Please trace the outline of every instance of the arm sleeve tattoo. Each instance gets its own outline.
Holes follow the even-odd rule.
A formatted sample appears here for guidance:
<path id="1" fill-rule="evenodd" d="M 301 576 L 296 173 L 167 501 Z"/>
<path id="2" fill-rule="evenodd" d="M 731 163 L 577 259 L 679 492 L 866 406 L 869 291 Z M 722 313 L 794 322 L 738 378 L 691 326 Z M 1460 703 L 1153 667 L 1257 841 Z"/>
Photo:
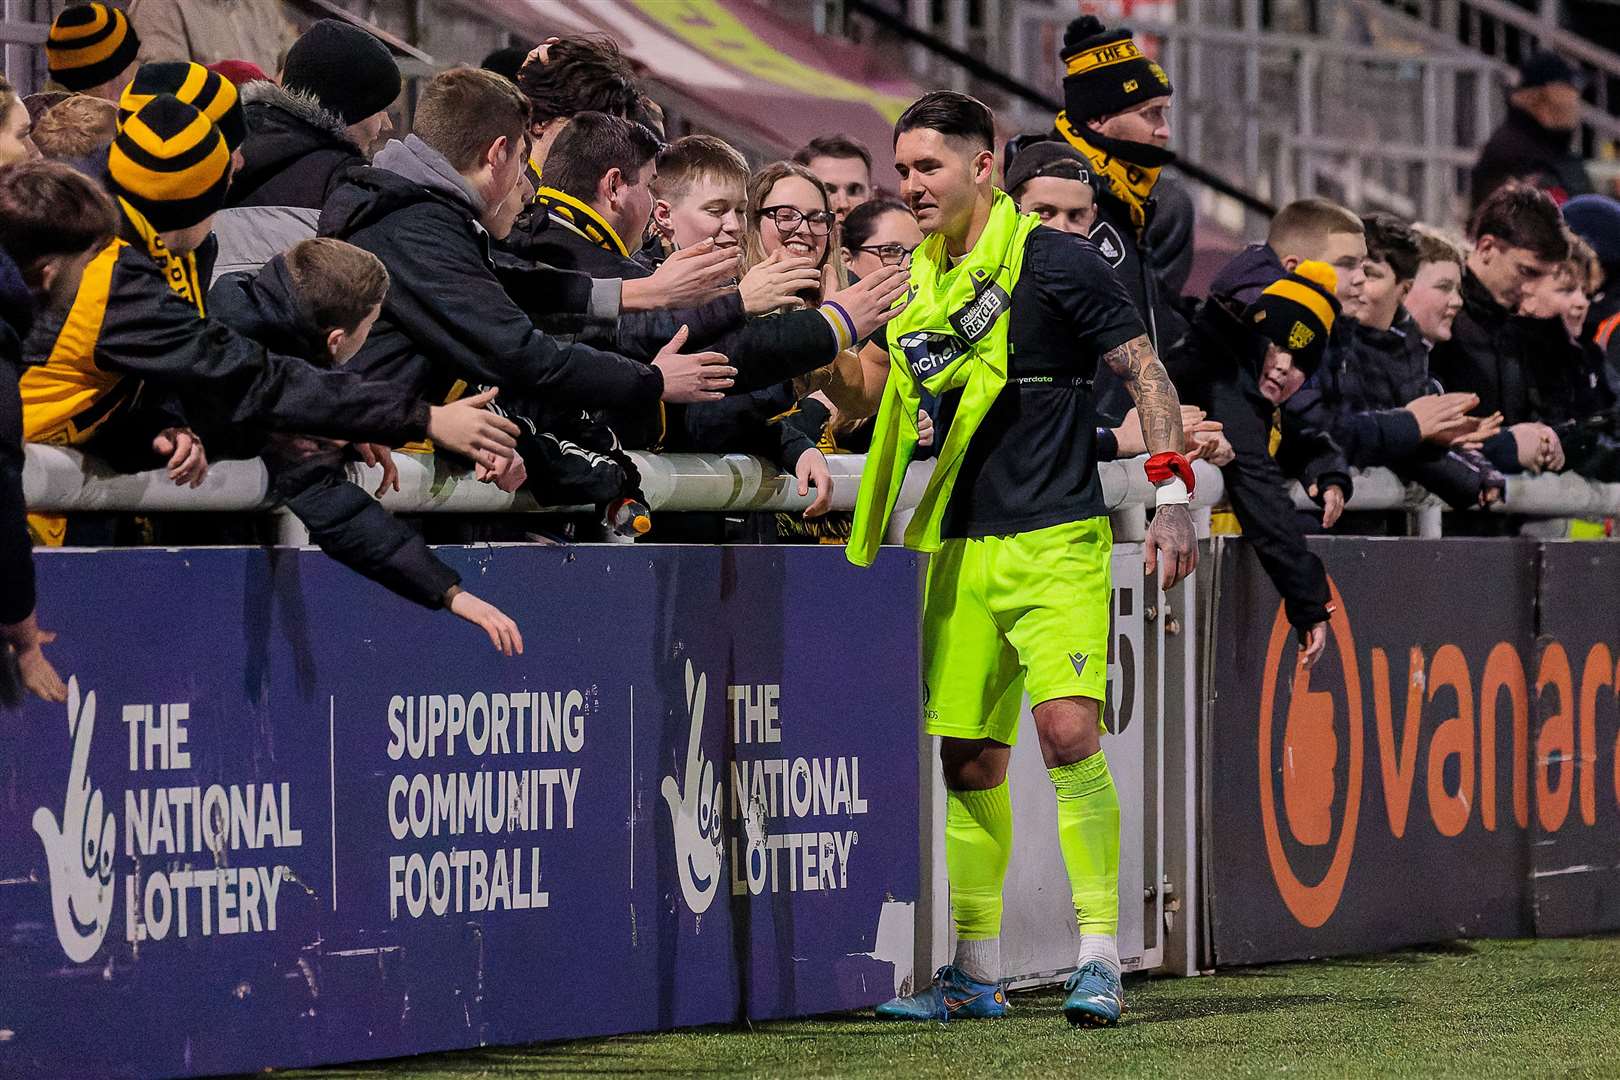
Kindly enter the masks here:
<path id="1" fill-rule="evenodd" d="M 1104 354 L 1103 359 L 1125 384 L 1137 406 L 1148 453 L 1184 450 L 1179 398 L 1167 372 L 1147 337 L 1143 334 Z"/>

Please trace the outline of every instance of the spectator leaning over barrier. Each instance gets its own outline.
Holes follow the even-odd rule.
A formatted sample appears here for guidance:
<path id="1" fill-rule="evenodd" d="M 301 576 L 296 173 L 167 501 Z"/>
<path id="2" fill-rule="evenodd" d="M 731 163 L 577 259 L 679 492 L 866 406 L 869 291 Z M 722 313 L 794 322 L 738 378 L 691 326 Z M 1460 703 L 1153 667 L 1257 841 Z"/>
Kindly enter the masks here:
<path id="1" fill-rule="evenodd" d="M 1478 447 L 1501 427 L 1500 414 L 1483 419 L 1468 414 L 1479 402 L 1473 393 L 1444 393 L 1429 373 L 1428 348 L 1418 327 L 1402 306 L 1418 273 L 1421 256 L 1420 240 L 1408 225 L 1392 215 L 1377 213 L 1363 217 L 1368 254 L 1364 265 L 1365 283 L 1355 316 L 1337 320 L 1323 364 L 1283 408 L 1283 442 L 1325 433 L 1342 449 L 1349 464 L 1358 468 L 1387 467 L 1407 481 L 1419 483 L 1458 510 L 1484 505 L 1500 497 L 1503 479 L 1478 452 Z"/>
<path id="2" fill-rule="evenodd" d="M 1604 350 L 1611 373 L 1620 373 L 1620 317 L 1620 200 L 1598 195 L 1588 195 L 1574 198 L 1563 207 L 1564 218 L 1570 229 L 1591 247 L 1599 262 L 1603 278 L 1598 291 L 1593 295 L 1586 334 Z"/>
<path id="3" fill-rule="evenodd" d="M 142 29 L 141 59 L 158 61 L 188 59 L 206 65 L 226 60 L 245 60 L 267 71 L 276 70 L 276 62 L 295 38 L 295 28 L 287 18 L 282 0 L 130 0 L 129 18 Z"/>
<path id="4" fill-rule="evenodd" d="M 1537 418 L 1533 407 L 1524 329 L 1517 315 L 1527 288 L 1548 275 L 1568 257 L 1569 241 L 1557 206 L 1546 193 L 1527 184 L 1511 182 L 1497 189 L 1476 211 L 1470 229 L 1474 247 L 1468 255 L 1462 283 L 1463 308 L 1454 322 L 1451 340 L 1437 344 L 1431 354 L 1431 370 L 1447 390 L 1475 393 L 1481 401 L 1475 413 L 1501 413 L 1510 429 L 1487 441 L 1484 450 L 1495 466 L 1504 472 L 1562 470 L 1565 456 L 1557 434 Z"/>
<path id="5" fill-rule="evenodd" d="M 886 320 L 888 307 L 903 288 L 903 275 L 892 270 L 864 286 L 851 287 L 813 311 L 790 312 L 781 319 L 744 321 L 746 316 L 794 304 L 796 291 L 819 283 L 819 273 L 808 259 L 774 258 L 757 265 L 738 289 L 697 309 L 670 311 L 632 326 L 622 317 L 614 347 L 627 355 L 649 359 L 677 328 L 688 327 L 688 344 L 725 353 L 739 370 L 732 394 L 763 389 L 830 363 L 851 332 L 840 309 L 855 321 L 854 332 L 864 335 Z M 624 237 L 640 236 L 646 228 L 653 201 L 649 187 L 659 146 L 651 133 L 640 124 L 601 113 L 579 113 L 555 143 L 549 157 L 548 183 L 535 206 L 552 217 L 531 253 L 549 265 L 629 280 L 649 275 L 645 267 L 630 256 Z M 605 417 L 631 447 L 692 448 L 679 430 L 688 414 L 708 411 L 701 406 L 667 417 L 661 409 L 607 409 Z M 737 449 L 732 446 L 707 446 L 707 450 Z"/>
<path id="6" fill-rule="evenodd" d="M 31 137 L 32 124 L 27 109 L 18 97 L 13 87 L 4 77 L 0 75 L 0 166 L 16 164 L 31 160 L 41 156 Z"/>
<path id="7" fill-rule="evenodd" d="M 486 631 L 495 647 L 509 656 L 522 651 L 522 638 L 514 622 L 498 609 L 463 589 L 460 576 L 434 556 L 416 531 L 387 512 L 372 496 L 347 479 L 343 470 L 345 442 L 292 435 L 273 436 L 263 456 L 271 476 L 271 495 L 299 517 L 322 550 L 358 573 L 429 609 L 444 608 Z M 214 315 L 243 335 L 278 353 L 302 357 L 318 367 L 342 367 L 363 345 L 388 293 L 388 274 L 376 256 L 334 239 L 310 239 L 299 243 L 254 274 L 243 273 L 224 278 L 209 293 Z M 362 449 L 362 459 L 384 466 L 383 490 L 399 482 L 388 447 Z"/>
<path id="8" fill-rule="evenodd" d="M 1315 664 L 1325 647 L 1330 595 L 1323 563 L 1306 547 L 1304 531 L 1276 454 L 1283 451 L 1279 412 L 1320 365 L 1340 309 L 1332 266 L 1309 260 L 1297 264 L 1245 306 L 1229 297 L 1211 297 L 1202 304 L 1186 336 L 1170 352 L 1165 361 L 1182 395 L 1222 424 L 1236 456 L 1222 469 L 1227 499 L 1238 523 L 1282 597 L 1287 618 L 1300 637 L 1305 665 Z M 1296 443 L 1287 453 L 1320 460 L 1312 480 L 1328 526 L 1336 520 L 1351 492 L 1351 475 L 1329 439 L 1320 435 L 1324 445 L 1309 447 Z M 1311 470 L 1297 467 L 1287 470 L 1311 476 Z"/>
<path id="9" fill-rule="evenodd" d="M 69 162 L 104 155 L 116 134 L 118 123 L 118 109 L 113 103 L 86 95 L 74 95 L 45 111 L 34 125 L 32 138 L 42 157 Z"/>
<path id="10" fill-rule="evenodd" d="M 1005 169 L 1005 183 L 1020 212 L 1037 214 L 1044 226 L 1088 238 L 1096 221 L 1096 193 L 1084 156 L 1066 144 L 1045 140 L 1022 145 Z M 1206 458 L 1218 466 L 1230 460 L 1232 449 L 1220 433 L 1221 424 L 1207 419 L 1203 409 L 1183 404 L 1183 433 L 1189 459 Z M 1102 426 L 1097 429 L 1097 451 L 1100 462 L 1147 453 L 1137 410 L 1133 406 L 1116 426 Z"/>
<path id="11" fill-rule="evenodd" d="M 1403 305 L 1411 316 L 1423 338 L 1426 347 L 1432 349 L 1438 342 L 1450 340 L 1455 317 L 1462 309 L 1461 282 L 1465 254 L 1451 239 L 1437 230 L 1420 223 L 1413 226 L 1419 249 L 1418 270 Z"/>
<path id="12" fill-rule="evenodd" d="M 27 440 L 88 447 L 122 469 L 146 468 L 154 451 L 168 458 L 169 475 L 178 483 L 199 483 L 207 462 L 193 428 L 226 432 L 248 426 L 394 444 L 429 435 L 492 462 L 511 455 L 512 427 L 481 410 L 430 408 L 405 387 L 367 381 L 350 372 L 319 372 L 301 360 L 267 352 L 205 316 L 204 293 L 190 256 L 205 238 L 228 181 L 230 156 L 219 130 L 195 109 L 167 94 L 146 103 L 124 126 L 108 152 L 107 169 L 119 216 L 119 237 L 102 247 L 88 265 L 70 308 L 35 327 L 26 349 L 36 364 L 21 379 Z"/>
<path id="13" fill-rule="evenodd" d="M 677 334 L 648 364 L 579 344 L 563 344 L 536 329 L 533 320 L 503 287 L 489 252 L 489 239 L 499 240 L 512 228 L 512 197 L 528 157 L 528 101 L 511 83 L 490 72 L 456 67 L 437 76 L 424 88 L 415 116 L 415 133 L 380 150 L 373 167 L 351 170 L 321 212 L 320 231 L 375 253 L 387 267 L 392 283 L 382 316 L 352 366 L 380 378 L 407 384 L 441 401 L 455 399 L 467 386 L 498 386 L 520 398 L 539 397 L 556 406 L 619 407 L 638 403 L 719 400 L 736 374 L 717 353 L 679 354 L 686 334 Z"/>
<path id="14" fill-rule="evenodd" d="M 1169 113 L 1173 91 L 1168 73 L 1156 62 L 1141 53 L 1128 28 L 1106 29 L 1095 16 L 1085 15 L 1069 23 L 1060 54 L 1066 71 L 1063 81 L 1065 108 L 1055 119 L 1057 135 L 1083 155 L 1098 184 L 1097 221 L 1091 238 L 1130 292 L 1148 327 L 1150 339 L 1162 350 L 1179 337 L 1186 324 L 1153 271 L 1147 236 L 1155 215 L 1153 193 L 1163 167 L 1171 162 Z M 1100 370 L 1094 396 L 1100 420 L 1117 424 L 1132 404 L 1121 383 L 1106 370 Z"/>
<path id="15" fill-rule="evenodd" d="M 873 197 L 871 152 L 858 141 L 845 135 L 831 134 L 817 137 L 794 153 L 792 160 L 808 169 L 824 187 L 831 207 L 841 226 L 850 212 Z"/>
<path id="16" fill-rule="evenodd" d="M 1596 253 L 1581 239 L 1571 234 L 1569 256 L 1549 274 L 1527 286 L 1520 309 L 1530 400 L 1537 419 L 1553 428 L 1559 440 L 1569 469 L 1587 478 L 1604 482 L 1620 482 L 1620 415 L 1616 415 L 1617 395 L 1601 348 L 1584 334 L 1592 296 L 1603 280 Z"/>
<path id="17" fill-rule="evenodd" d="M 1547 191 L 1557 205 L 1594 190 L 1582 158 L 1570 148 L 1580 121 L 1582 77 L 1564 58 L 1552 52 L 1536 51 L 1519 68 L 1517 85 L 1509 91 L 1507 116 L 1485 144 L 1471 174 L 1470 204 L 1476 211 L 1491 194 L 1508 181 L 1524 181 Z"/>
<path id="18" fill-rule="evenodd" d="M 72 304 L 87 263 L 112 237 L 117 222 L 110 200 L 87 178 L 60 163 L 34 162 L 0 168 L 0 654 L 0 700 L 14 696 L 10 683 L 14 669 L 23 688 L 48 701 L 65 701 L 66 689 L 41 649 L 55 637 L 40 628 L 36 614 L 36 595 L 22 484 L 24 427 L 18 388 L 24 357 L 23 346 L 37 317 L 60 317 Z"/>
<path id="19" fill-rule="evenodd" d="M 51 82 L 64 89 L 116 103 L 125 87 L 134 75 L 142 42 L 130 20 L 121 9 L 102 3 L 71 5 L 59 13 L 52 23 L 46 43 L 46 56 Z"/>
<path id="20" fill-rule="evenodd" d="M 335 20 L 321 20 L 299 37 L 288 52 L 282 86 L 267 81 L 252 83 L 242 92 L 249 133 L 242 150 L 243 161 L 216 224 L 221 252 L 218 274 L 254 269 L 298 241 L 315 236 L 320 209 L 347 168 L 363 166 L 378 140 L 393 129 L 387 110 L 399 96 L 403 79 L 388 47 L 363 30 Z"/>

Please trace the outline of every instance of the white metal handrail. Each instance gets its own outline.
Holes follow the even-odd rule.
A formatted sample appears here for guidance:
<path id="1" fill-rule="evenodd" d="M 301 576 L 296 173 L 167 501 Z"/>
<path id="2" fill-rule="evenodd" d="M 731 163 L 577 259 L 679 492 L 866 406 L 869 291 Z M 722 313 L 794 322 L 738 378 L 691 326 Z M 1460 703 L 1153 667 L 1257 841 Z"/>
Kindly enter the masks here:
<path id="1" fill-rule="evenodd" d="M 116 473 L 97 460 L 71 448 L 30 443 L 26 448 L 24 495 L 30 510 L 48 513 L 95 511 L 144 512 L 247 512 L 271 509 L 266 470 L 258 460 L 221 462 L 212 466 L 203 484 L 195 489 L 175 486 L 161 469 L 129 474 Z M 745 455 L 661 454 L 633 452 L 649 507 L 656 511 L 796 511 L 808 507 L 812 497 L 798 495 L 795 480 L 763 460 Z M 408 513 L 494 513 L 570 509 L 566 507 L 540 507 L 528 493 L 509 494 L 475 479 L 470 470 L 435 455 L 395 453 L 401 490 L 387 492 L 380 501 L 391 510 Z M 1153 494 L 1140 458 L 1099 465 L 1105 500 L 1111 510 L 1152 504 Z M 833 510 L 853 510 L 865 457 L 860 455 L 830 455 L 827 463 L 834 483 Z M 1215 504 L 1223 494 L 1219 470 L 1196 462 L 1199 481 L 1195 506 Z M 896 507 L 903 511 L 915 506 L 933 465 L 926 462 L 912 468 L 902 488 Z M 351 479 L 371 491 L 380 483 L 382 469 L 355 463 L 346 466 Z"/>

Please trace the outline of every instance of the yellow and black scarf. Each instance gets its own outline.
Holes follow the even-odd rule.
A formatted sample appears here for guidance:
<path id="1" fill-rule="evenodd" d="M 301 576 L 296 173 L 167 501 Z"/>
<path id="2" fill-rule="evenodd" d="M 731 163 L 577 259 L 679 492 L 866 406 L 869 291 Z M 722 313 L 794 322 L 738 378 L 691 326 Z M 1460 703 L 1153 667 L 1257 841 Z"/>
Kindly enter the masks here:
<path id="1" fill-rule="evenodd" d="M 548 213 L 599 247 L 616 253 L 625 258 L 631 257 L 629 250 L 613 228 L 595 209 L 582 201 L 554 188 L 540 187 L 538 194 L 539 201 L 544 204 Z"/>
<path id="2" fill-rule="evenodd" d="M 1146 225 L 1146 205 L 1162 170 L 1162 166 L 1147 167 L 1132 164 L 1109 150 L 1102 149 L 1068 121 L 1065 112 L 1059 112 L 1056 119 L 1056 127 L 1065 140 L 1085 157 L 1093 171 L 1105 180 L 1111 193 L 1126 205 L 1139 238 Z"/>
<path id="3" fill-rule="evenodd" d="M 176 254 L 167 248 L 155 229 L 140 212 L 124 198 L 118 197 L 118 203 L 130 228 L 162 271 L 171 290 L 195 306 L 200 316 L 205 316 L 205 300 L 206 290 L 200 280 L 194 253 Z"/>

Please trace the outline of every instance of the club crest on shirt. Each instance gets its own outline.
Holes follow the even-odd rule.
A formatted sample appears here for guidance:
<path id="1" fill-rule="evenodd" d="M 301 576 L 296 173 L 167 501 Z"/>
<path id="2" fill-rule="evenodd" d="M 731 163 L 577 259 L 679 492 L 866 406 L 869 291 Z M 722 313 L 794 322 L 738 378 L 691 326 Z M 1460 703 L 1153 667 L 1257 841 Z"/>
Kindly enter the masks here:
<path id="1" fill-rule="evenodd" d="M 923 382 L 948 366 L 966 351 L 967 344 L 953 335 L 924 331 L 920 331 L 903 335 L 897 340 L 915 381 Z"/>
<path id="2" fill-rule="evenodd" d="M 1118 269 L 1125 257 L 1125 248 L 1118 232 L 1110 222 L 1099 221 L 1090 233 L 1090 239 L 1110 265 Z"/>

